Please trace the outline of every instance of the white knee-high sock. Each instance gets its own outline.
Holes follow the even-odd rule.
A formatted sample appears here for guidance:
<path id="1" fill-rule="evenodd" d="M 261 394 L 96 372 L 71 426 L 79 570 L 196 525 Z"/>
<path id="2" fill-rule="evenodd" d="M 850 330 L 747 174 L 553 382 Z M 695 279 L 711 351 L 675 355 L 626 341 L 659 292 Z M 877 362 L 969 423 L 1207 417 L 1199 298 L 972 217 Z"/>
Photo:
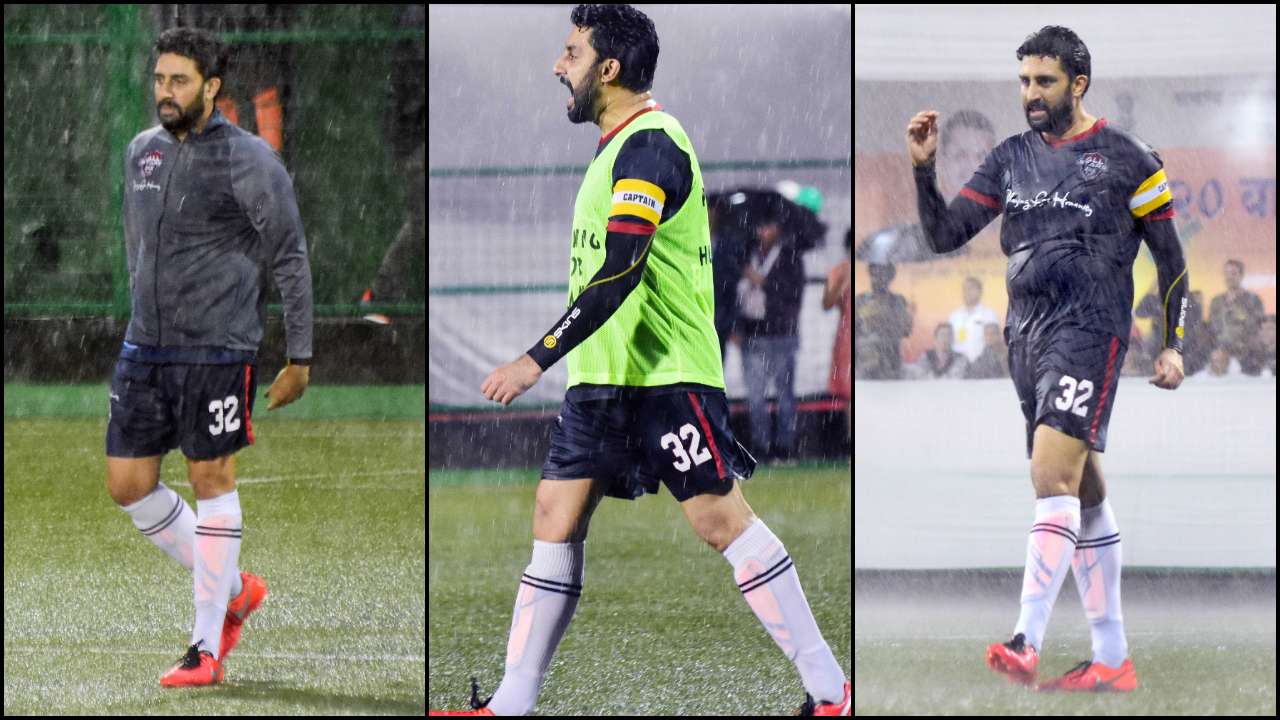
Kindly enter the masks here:
<path id="1" fill-rule="evenodd" d="M 497 715 L 527 715 L 533 711 L 542 682 L 557 647 L 573 617 L 582 591 L 584 574 L 584 543 L 549 543 L 535 540 L 532 560 L 522 577 L 515 604 L 509 638 L 505 672 L 502 682 L 487 706 Z"/>
<path id="2" fill-rule="evenodd" d="M 838 703 L 843 701 L 845 676 L 818 628 L 790 557 L 782 543 L 769 529 L 762 520 L 756 519 L 722 554 L 733 567 L 735 579 L 746 601 L 789 660 L 795 664 L 807 692 L 820 702 Z"/>
<path id="3" fill-rule="evenodd" d="M 1118 668 L 1128 656 L 1121 605 L 1121 584 L 1122 550 L 1120 534 L 1109 500 L 1104 500 L 1101 504 L 1081 510 L 1082 524 L 1079 543 L 1073 558 L 1073 567 L 1077 588 L 1091 629 L 1093 661 Z"/>
<path id="4" fill-rule="evenodd" d="M 1079 499 L 1071 496 L 1054 496 L 1036 501 L 1035 522 L 1028 537 L 1026 561 L 1021 598 L 1021 611 L 1014 633 L 1024 633 L 1027 642 L 1040 652 L 1048 621 L 1061 586 L 1071 566 L 1081 522 Z"/>
<path id="5" fill-rule="evenodd" d="M 193 547 L 196 516 L 185 500 L 161 481 L 152 492 L 137 502 L 121 508 L 129 514 L 134 525 L 142 534 L 190 572 L 193 567 Z"/>
<path id="6" fill-rule="evenodd" d="M 193 585 L 196 613 L 191 644 L 203 643 L 200 648 L 210 651 L 216 658 L 220 658 L 221 633 L 232 588 L 238 584 L 238 562 L 242 533 L 242 518 L 238 492 L 233 491 L 210 500 L 197 500 L 198 520 L 195 531 Z"/>

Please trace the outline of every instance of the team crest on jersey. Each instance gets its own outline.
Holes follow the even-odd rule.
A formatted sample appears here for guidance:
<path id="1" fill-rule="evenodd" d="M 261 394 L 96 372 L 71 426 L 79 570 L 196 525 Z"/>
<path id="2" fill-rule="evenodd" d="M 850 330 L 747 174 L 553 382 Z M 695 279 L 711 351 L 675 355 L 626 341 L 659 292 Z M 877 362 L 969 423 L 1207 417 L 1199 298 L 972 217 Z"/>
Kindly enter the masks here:
<path id="1" fill-rule="evenodd" d="M 1107 172 L 1108 161 L 1101 153 L 1093 152 L 1081 154 L 1078 160 L 1082 176 L 1087 181 L 1091 181 L 1099 177 Z"/>
<path id="2" fill-rule="evenodd" d="M 149 179 L 156 169 L 162 165 L 163 161 L 163 154 L 156 149 L 141 156 L 138 161 L 138 166 L 143 178 Z"/>

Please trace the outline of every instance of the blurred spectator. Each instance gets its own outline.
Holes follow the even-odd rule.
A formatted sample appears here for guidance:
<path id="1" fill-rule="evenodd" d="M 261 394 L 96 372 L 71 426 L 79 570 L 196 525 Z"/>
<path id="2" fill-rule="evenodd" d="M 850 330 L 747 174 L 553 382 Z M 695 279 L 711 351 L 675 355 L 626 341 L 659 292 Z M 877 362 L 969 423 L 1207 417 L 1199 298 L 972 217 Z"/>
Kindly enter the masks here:
<path id="1" fill-rule="evenodd" d="M 708 195 L 708 217 L 711 236 L 714 297 L 715 302 L 714 321 L 721 348 L 722 362 L 728 343 L 740 341 L 734 334 L 738 314 L 737 284 L 741 276 L 749 244 L 746 240 L 744 231 L 731 221 L 729 214 L 729 196 L 721 193 Z"/>
<path id="2" fill-rule="evenodd" d="M 1206 368 L 1193 377 L 1200 379 L 1220 379 L 1238 376 L 1241 374 L 1240 366 L 1237 360 L 1230 355 L 1224 348 L 1216 348 L 1210 353 L 1209 362 Z"/>
<path id="3" fill-rule="evenodd" d="M 849 255 L 851 251 L 851 229 L 846 234 L 846 259 L 837 265 L 829 272 L 824 289 L 823 304 L 824 311 L 839 306 L 840 310 L 840 318 L 833 351 L 832 364 L 829 382 L 829 389 L 833 396 L 844 401 L 849 434 L 851 438 L 851 259 Z"/>
<path id="4" fill-rule="evenodd" d="M 987 325 L 999 322 L 997 315 L 992 309 L 980 303 L 982 295 L 982 283 L 975 277 L 967 277 L 963 284 L 963 295 L 964 305 L 953 312 L 950 316 L 949 321 L 955 336 L 955 351 L 963 355 L 971 362 L 982 354 L 987 344 L 984 337 L 984 329 Z"/>
<path id="5" fill-rule="evenodd" d="M 966 376 L 971 379 L 984 379 L 1008 377 L 1008 351 L 999 325 L 995 323 L 988 323 L 984 329 L 984 337 L 985 345 L 982 353 L 970 363 Z"/>
<path id="6" fill-rule="evenodd" d="M 827 227 L 817 216 L 822 204 L 822 195 L 816 188 L 790 183 L 785 187 L 795 186 L 794 202 L 776 190 L 753 187 L 732 188 L 707 194 L 708 216 L 712 233 L 712 260 L 715 294 L 715 323 L 723 357 L 728 343 L 743 343 L 738 326 L 739 301 L 737 290 L 748 257 L 756 243 L 756 236 L 764 226 L 770 225 L 785 241 L 791 252 L 797 255 L 812 249 L 826 236 Z"/>
<path id="7" fill-rule="evenodd" d="M 1243 288 L 1244 266 L 1241 261 L 1233 259 L 1227 261 L 1224 267 L 1224 276 L 1227 288 L 1226 292 L 1213 298 L 1210 306 L 1209 321 L 1216 340 L 1216 347 L 1224 349 L 1235 358 L 1247 356 L 1249 345 L 1258 332 L 1264 313 L 1263 303 L 1257 295 Z"/>
<path id="8" fill-rule="evenodd" d="M 902 375 L 902 363 L 900 351 L 900 341 L 911 333 L 913 312 L 904 296 L 890 292 L 889 287 L 895 275 L 894 265 L 874 263 L 868 266 L 872 288 L 870 292 L 861 294 L 856 298 L 854 318 L 855 358 L 855 374 L 860 379 L 900 379 Z"/>
<path id="9" fill-rule="evenodd" d="M 796 407 L 794 390 L 795 358 L 798 348 L 798 320 L 804 284 L 804 273 L 801 253 L 778 221 L 765 221 L 758 226 L 755 233 L 756 244 L 747 258 L 738 287 L 739 325 L 742 338 L 743 367 L 747 388 L 753 443 L 758 457 L 790 458 L 795 431 Z M 776 390 L 777 406 L 777 436 L 770 446 L 772 425 L 766 395 L 771 379 Z"/>
<path id="10" fill-rule="evenodd" d="M 968 368 L 967 358 L 953 351 L 954 341 L 952 326 L 948 323 L 941 323 L 935 328 L 934 339 L 934 348 L 925 352 L 917 363 L 908 367 L 908 377 L 915 379 L 963 379 Z"/>
<path id="11" fill-rule="evenodd" d="M 1276 378 L 1276 315 L 1272 314 L 1264 317 L 1257 336 L 1250 342 L 1249 351 L 1242 361 L 1243 373 L 1250 375 L 1269 375 Z"/>

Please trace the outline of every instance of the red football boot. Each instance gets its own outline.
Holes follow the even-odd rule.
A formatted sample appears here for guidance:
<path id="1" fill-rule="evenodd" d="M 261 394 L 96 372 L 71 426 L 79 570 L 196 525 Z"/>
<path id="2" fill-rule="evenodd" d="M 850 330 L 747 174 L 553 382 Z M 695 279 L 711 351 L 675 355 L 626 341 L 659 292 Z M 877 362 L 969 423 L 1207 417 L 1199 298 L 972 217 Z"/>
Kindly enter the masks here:
<path id="1" fill-rule="evenodd" d="M 221 682 L 224 676 L 224 670 L 220 661 L 208 651 L 200 650 L 198 645 L 191 645 L 180 661 L 161 677 L 160 684 L 167 688 L 209 686 Z"/>
<path id="2" fill-rule="evenodd" d="M 1084 661 L 1059 678 L 1041 683 L 1037 689 L 1043 691 L 1108 692 L 1132 692 L 1139 686 L 1131 659 L 1127 658 L 1120 667 L 1114 668 L 1101 663 Z"/>
<path id="3" fill-rule="evenodd" d="M 268 594 L 266 582 L 251 573 L 241 572 L 242 592 L 229 602 L 221 634 L 221 659 L 225 659 L 240 639 L 242 624 L 249 615 L 259 607 Z"/>
<path id="4" fill-rule="evenodd" d="M 831 703 L 825 702 L 815 703 L 811 695 L 806 694 L 806 701 L 802 706 L 798 715 L 803 716 L 852 716 L 851 681 L 846 681 L 844 688 L 844 699 L 838 703 Z"/>
<path id="5" fill-rule="evenodd" d="M 987 649 L 986 657 L 987 665 L 993 670 L 1004 675 L 1014 682 L 1026 685 L 1032 684 L 1036 677 L 1039 661 L 1036 649 L 1025 642 L 1025 636 L 1019 632 L 1009 642 L 992 644 Z"/>

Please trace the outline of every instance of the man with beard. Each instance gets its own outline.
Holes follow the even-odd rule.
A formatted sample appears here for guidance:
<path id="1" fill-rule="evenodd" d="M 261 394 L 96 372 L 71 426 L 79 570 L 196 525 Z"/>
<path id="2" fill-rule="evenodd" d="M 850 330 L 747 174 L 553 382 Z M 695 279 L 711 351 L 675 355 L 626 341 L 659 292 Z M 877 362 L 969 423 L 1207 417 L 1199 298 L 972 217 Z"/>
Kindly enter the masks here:
<path id="1" fill-rule="evenodd" d="M 730 427 L 718 338 L 715 331 L 710 232 L 702 176 L 693 145 L 679 122 L 651 98 L 659 46 L 655 25 L 644 13 L 627 5 L 579 5 L 570 13 L 572 28 L 552 72 L 571 91 L 566 114 L 572 124 L 594 123 L 601 133 L 574 203 L 567 311 L 519 358 L 493 371 L 480 386 L 485 398 L 507 405 L 535 384 L 546 369 L 562 359 L 568 364 L 568 386 L 535 496 L 532 560 L 521 577 L 510 629 L 503 680 L 491 698 L 482 703 L 474 686 L 471 710 L 429 714 L 488 716 L 531 714 L 556 648 L 571 622 L 584 589 L 585 540 L 593 512 L 605 496 L 630 500 L 668 488 L 698 536 L 723 556 L 733 573 L 725 573 L 797 670 L 807 694 L 807 715 L 850 715 L 852 687 L 817 625 L 784 544 L 748 506 L 740 484 L 751 476 L 757 461 L 738 443 Z"/>
<path id="2" fill-rule="evenodd" d="M 160 678 L 162 687 L 210 686 L 223 680 L 225 657 L 239 641 L 243 622 L 264 600 L 268 588 L 261 578 L 239 569 L 243 514 L 236 485 L 235 453 L 254 442 L 252 406 L 257 385 L 257 352 L 264 332 L 266 272 L 271 272 L 283 296 L 288 362 L 268 391 L 269 410 L 295 401 L 307 387 L 312 349 L 312 286 L 305 239 L 289 174 L 265 141 L 229 124 L 214 108 L 226 62 L 226 48 L 212 35 L 189 27 L 163 31 L 157 41 L 153 80 L 155 105 L 161 124 L 136 135 L 125 152 L 124 226 L 132 303 L 131 318 L 111 382 L 106 448 L 108 492 L 141 532 L 193 575 L 195 618 L 189 648 L 177 664 Z M 159 480 L 162 456 L 176 447 L 184 456 L 197 510 Z"/>
<path id="3" fill-rule="evenodd" d="M 1134 259 L 1144 238 L 1157 264 L 1164 323 L 1163 343 L 1150 383 L 1171 390 L 1183 381 L 1182 352 L 1188 281 L 1184 259 L 1173 221 L 1172 197 L 1159 156 L 1143 142 L 1084 111 L 1083 99 L 1090 85 L 1091 61 L 1087 46 L 1068 28 L 1049 26 L 1028 37 L 1017 51 L 1022 106 L 1030 131 L 1008 138 L 991 152 L 949 208 L 936 188 L 937 111 L 919 112 L 909 123 L 906 138 L 914 169 L 921 220 L 928 243 L 939 254 L 959 248 L 1002 212 L 1001 245 L 1009 260 L 1007 279 L 1009 306 L 1005 328 L 1010 368 L 1026 422 L 1026 439 L 1036 497 L 1035 522 L 1028 537 L 1020 616 L 1010 642 L 990 645 L 986 658 L 990 668 L 1028 685 L 1035 681 L 1047 622 L 1065 575 L 1071 566 L 1091 628 L 1093 657 L 1064 676 L 1040 687 L 1067 690 L 1133 690 L 1138 685 L 1125 638 L 1120 603 L 1121 536 L 1106 494 L 1099 462 L 1130 332 Z"/>

